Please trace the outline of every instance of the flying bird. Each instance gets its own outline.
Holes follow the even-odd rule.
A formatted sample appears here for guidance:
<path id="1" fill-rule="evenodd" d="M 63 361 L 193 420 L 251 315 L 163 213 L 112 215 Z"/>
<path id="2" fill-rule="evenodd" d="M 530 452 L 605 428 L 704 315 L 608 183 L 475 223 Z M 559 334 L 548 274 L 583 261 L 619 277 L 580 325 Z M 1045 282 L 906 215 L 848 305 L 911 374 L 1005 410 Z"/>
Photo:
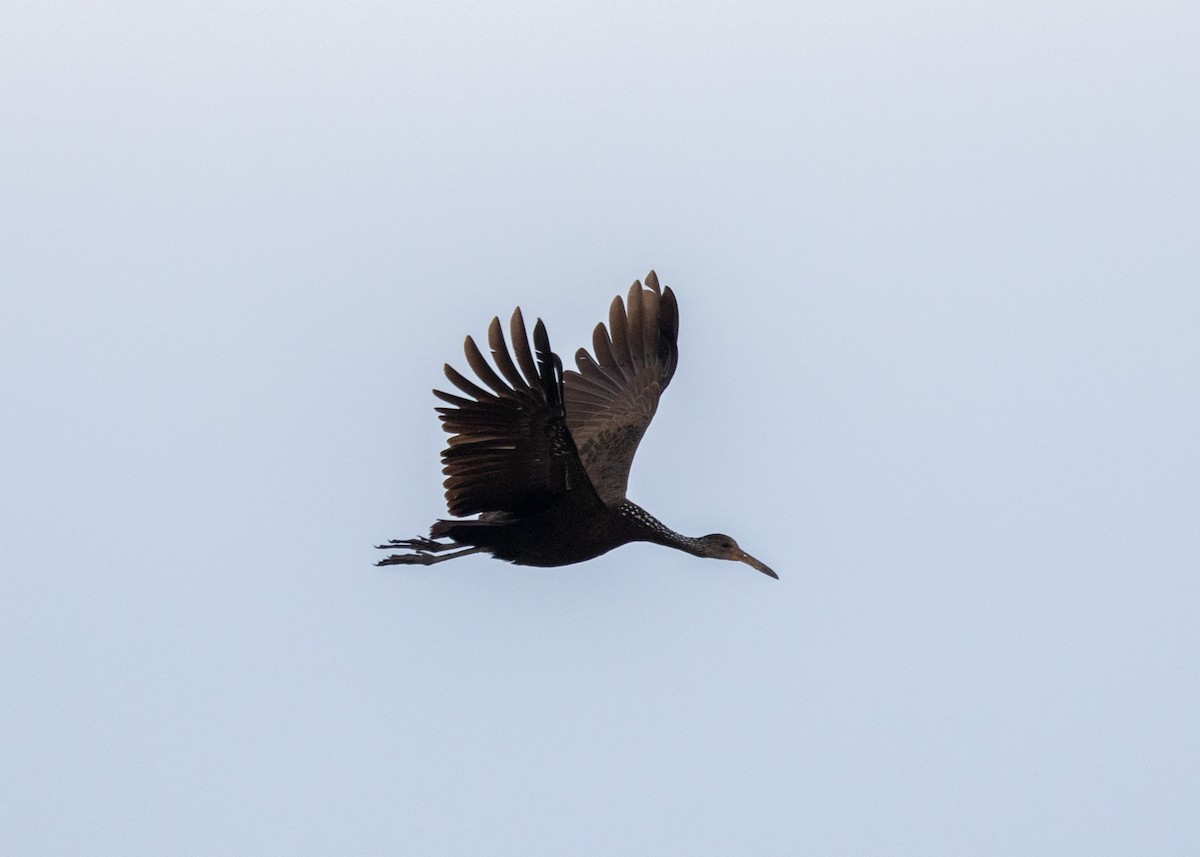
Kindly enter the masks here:
<path id="1" fill-rule="evenodd" d="M 699 556 L 742 562 L 775 579 L 776 573 L 722 533 L 689 538 L 674 531 L 626 497 L 629 471 L 639 444 L 676 369 L 679 318 L 676 297 L 669 287 L 662 289 L 653 270 L 643 283 L 635 280 L 624 303 L 619 295 L 611 302 L 608 327 L 598 323 L 593 334 L 593 355 L 580 348 L 575 355 L 577 370 L 564 371 L 540 318 L 534 326 L 532 351 L 519 307 L 510 318 L 511 353 L 498 318 L 493 318 L 487 334 L 494 370 L 470 335 L 463 344 L 467 362 L 483 387 L 446 365 L 443 372 L 459 394 L 433 391 L 447 406 L 436 409 L 450 440 L 442 455 L 445 495 L 452 520 L 436 520 L 428 538 L 393 540 L 377 548 L 402 551 L 379 561 L 377 565 L 428 565 L 483 552 L 519 565 L 554 567 L 589 560 L 630 542 L 651 542 Z"/>

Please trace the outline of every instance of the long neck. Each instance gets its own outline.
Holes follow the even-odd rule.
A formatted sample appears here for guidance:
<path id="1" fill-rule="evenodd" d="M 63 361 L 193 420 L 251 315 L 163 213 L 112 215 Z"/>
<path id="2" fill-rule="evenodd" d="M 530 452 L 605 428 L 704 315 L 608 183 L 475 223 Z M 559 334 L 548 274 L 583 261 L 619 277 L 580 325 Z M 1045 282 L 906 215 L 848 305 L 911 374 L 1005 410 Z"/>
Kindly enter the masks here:
<path id="1" fill-rule="evenodd" d="M 705 545 L 698 539 L 682 535 L 668 527 L 644 509 L 628 500 L 624 500 L 615 508 L 629 541 L 646 541 L 684 551 L 699 556 L 705 556 Z"/>

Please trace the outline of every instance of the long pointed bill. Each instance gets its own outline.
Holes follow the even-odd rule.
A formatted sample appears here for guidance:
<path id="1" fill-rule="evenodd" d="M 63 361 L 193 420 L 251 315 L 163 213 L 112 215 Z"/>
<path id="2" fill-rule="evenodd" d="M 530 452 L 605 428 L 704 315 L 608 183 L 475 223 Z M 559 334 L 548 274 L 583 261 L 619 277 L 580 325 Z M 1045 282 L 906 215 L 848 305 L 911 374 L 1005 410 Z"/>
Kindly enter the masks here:
<path id="1" fill-rule="evenodd" d="M 778 579 L 778 575 L 770 568 L 750 555 L 742 551 L 738 558 L 740 561 L 773 578 Z"/>

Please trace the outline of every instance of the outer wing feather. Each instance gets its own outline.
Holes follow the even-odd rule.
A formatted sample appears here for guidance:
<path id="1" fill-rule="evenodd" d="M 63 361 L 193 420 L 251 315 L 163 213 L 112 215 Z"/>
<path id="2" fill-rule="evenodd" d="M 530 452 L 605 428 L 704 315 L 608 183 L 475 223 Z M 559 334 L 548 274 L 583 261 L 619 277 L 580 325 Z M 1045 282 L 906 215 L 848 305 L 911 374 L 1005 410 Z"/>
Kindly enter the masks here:
<path id="1" fill-rule="evenodd" d="M 621 297 L 617 296 L 610 305 L 609 328 L 612 345 L 612 354 L 615 359 L 618 371 L 627 377 L 624 368 L 633 365 L 633 357 L 630 351 L 627 336 L 628 325 L 629 321 Z M 629 296 L 631 303 L 634 301 L 632 288 Z"/>
<path id="2" fill-rule="evenodd" d="M 444 364 L 444 373 L 454 386 L 463 392 L 478 399 L 491 399 L 495 397 L 469 380 L 448 364 Z M 472 342 L 468 336 L 467 343 Z"/>
<path id="3" fill-rule="evenodd" d="M 661 393 L 669 384 L 677 363 L 678 307 L 671 288 L 662 289 L 653 270 L 646 278 L 645 286 L 635 281 L 624 304 L 618 296 L 610 307 L 608 328 L 599 323 L 593 334 L 594 357 L 581 348 L 576 354 L 577 371 L 564 372 L 566 419 L 584 467 L 602 501 L 612 504 L 625 498 L 629 470 L 638 445 L 656 410 Z"/>
<path id="4" fill-rule="evenodd" d="M 508 350 L 499 319 L 495 317 L 489 327 L 489 345 L 494 359 L 498 368 L 511 387 L 517 390 L 523 390 L 528 389 L 529 385 L 516 369 Z"/>
<path id="5" fill-rule="evenodd" d="M 493 391 L 498 395 L 502 395 L 512 389 L 495 372 L 483 356 L 472 337 L 467 336 L 464 345 L 464 350 L 469 365 L 478 377 Z"/>
<path id="6" fill-rule="evenodd" d="M 529 348 L 528 339 L 523 319 L 518 309 L 514 314 L 510 323 L 510 330 L 513 341 L 513 347 L 518 364 L 525 375 L 528 385 L 535 386 L 539 384 L 539 370 L 535 363 Z"/>
<path id="7" fill-rule="evenodd" d="M 615 353 L 615 344 L 609 337 L 608 332 L 603 323 L 599 323 L 593 333 L 593 348 L 598 362 L 604 374 L 617 383 L 623 382 L 625 378 L 618 358 Z"/>

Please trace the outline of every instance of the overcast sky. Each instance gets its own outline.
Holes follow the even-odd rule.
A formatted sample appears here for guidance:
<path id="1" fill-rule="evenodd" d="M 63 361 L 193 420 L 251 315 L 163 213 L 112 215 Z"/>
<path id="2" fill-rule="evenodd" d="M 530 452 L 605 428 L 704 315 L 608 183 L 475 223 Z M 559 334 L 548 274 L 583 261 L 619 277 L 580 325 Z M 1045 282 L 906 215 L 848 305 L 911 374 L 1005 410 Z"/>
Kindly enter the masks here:
<path id="1" fill-rule="evenodd" d="M 693 4 L 406 3 L 66 3 L 8 3 L 0 15 L 0 789 L 0 853 L 18 855 L 1106 855 L 1200 853 L 1200 13 L 1193 2 Z M 374 542 L 420 534 L 444 512 L 433 396 L 445 360 L 462 365 L 461 341 L 520 304 L 567 361 L 617 295 L 652 268 L 677 292 L 681 312 L 680 367 L 634 463 L 629 496 L 684 533 L 728 532 L 782 577 L 641 544 L 565 569 L 523 569 L 478 555 L 432 568 L 375 568 Z"/>

